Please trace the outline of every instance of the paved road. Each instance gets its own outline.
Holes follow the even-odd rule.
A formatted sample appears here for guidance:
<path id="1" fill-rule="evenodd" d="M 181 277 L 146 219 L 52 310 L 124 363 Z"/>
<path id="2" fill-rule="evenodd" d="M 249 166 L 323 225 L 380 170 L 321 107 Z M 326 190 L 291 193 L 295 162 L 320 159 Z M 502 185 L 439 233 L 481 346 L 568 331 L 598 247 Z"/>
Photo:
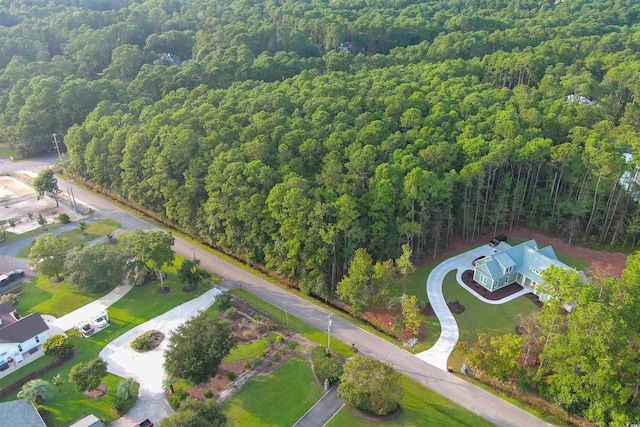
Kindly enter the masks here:
<path id="1" fill-rule="evenodd" d="M 338 397 L 337 392 L 338 387 L 336 384 L 327 392 L 295 423 L 293 427 L 317 427 L 326 425 L 345 405 L 343 401 Z"/>
<path id="2" fill-rule="evenodd" d="M 505 401 L 463 380 L 419 359 L 412 354 L 366 331 L 339 317 L 334 316 L 331 334 L 345 342 L 352 343 L 359 349 L 359 353 L 390 363 L 400 372 L 499 426 L 549 426 L 549 424 Z M 196 254 L 203 267 L 235 284 L 244 288 L 272 304 L 303 320 L 322 331 L 326 326 L 327 311 L 272 284 L 232 264 L 198 248 Z M 124 229 L 153 229 L 150 224 L 130 214 L 98 196 L 79 188 L 74 190 L 76 198 L 91 206 L 98 212 L 97 218 L 104 217 L 115 219 Z M 174 250 L 183 257 L 191 257 L 193 245 L 176 237 Z"/>
<path id="3" fill-rule="evenodd" d="M 355 344 L 361 354 L 391 363 L 397 370 L 435 391 L 499 426 L 548 426 L 549 424 L 505 401 L 463 380 L 421 360 L 414 355 L 362 329 L 339 317 L 333 316 L 332 335 L 345 342 Z M 227 280 L 235 286 L 240 286 L 272 304 L 285 310 L 322 331 L 326 327 L 327 311 L 272 284 L 243 269 L 197 247 L 195 253 L 200 260 L 203 267 Z M 145 221 L 133 216 L 98 196 L 78 188 L 74 190 L 77 198 L 91 206 L 98 212 L 98 216 L 113 218 L 125 229 L 153 229 L 151 225 Z M 183 257 L 193 257 L 193 245 L 179 238 L 175 238 L 174 250 Z"/>

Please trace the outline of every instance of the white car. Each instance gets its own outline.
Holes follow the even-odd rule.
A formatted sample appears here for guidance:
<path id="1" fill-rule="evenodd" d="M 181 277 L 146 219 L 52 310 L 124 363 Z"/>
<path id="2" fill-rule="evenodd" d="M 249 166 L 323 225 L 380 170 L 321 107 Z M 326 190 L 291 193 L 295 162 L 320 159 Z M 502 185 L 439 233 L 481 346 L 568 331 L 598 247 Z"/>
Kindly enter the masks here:
<path id="1" fill-rule="evenodd" d="M 107 327 L 109 324 L 108 319 L 107 317 L 103 315 L 99 315 L 99 316 L 94 317 L 93 322 L 97 328 L 101 329 Z"/>

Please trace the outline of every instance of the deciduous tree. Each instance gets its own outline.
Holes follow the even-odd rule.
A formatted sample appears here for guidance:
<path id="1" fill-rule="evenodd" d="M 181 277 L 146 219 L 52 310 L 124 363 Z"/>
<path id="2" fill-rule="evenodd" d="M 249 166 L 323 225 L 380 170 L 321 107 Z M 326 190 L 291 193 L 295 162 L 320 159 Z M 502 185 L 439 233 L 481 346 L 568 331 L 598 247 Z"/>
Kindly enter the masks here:
<path id="1" fill-rule="evenodd" d="M 107 375 L 107 363 L 100 358 L 87 362 L 81 362 L 75 365 L 71 370 L 69 376 L 69 381 L 74 384 L 78 391 L 91 391 L 97 389 L 102 380 Z"/>
<path id="2" fill-rule="evenodd" d="M 56 207 L 60 206 L 59 205 L 57 195 L 60 191 L 58 187 L 57 180 L 52 169 L 45 169 L 34 179 L 33 184 L 34 188 L 38 194 L 38 200 L 45 194 L 49 194 L 53 197 L 56 202 Z"/>
<path id="3" fill-rule="evenodd" d="M 30 249 L 28 261 L 30 266 L 34 267 L 39 273 L 47 277 L 56 277 L 57 281 L 61 280 L 60 273 L 62 273 L 67 253 L 68 242 L 65 238 L 55 235 L 47 233 L 37 238 L 34 244 Z"/>
<path id="4" fill-rule="evenodd" d="M 344 364 L 344 371 L 338 391 L 338 395 L 344 402 L 365 412 L 377 415 L 386 415 L 398 409 L 399 403 L 403 396 L 403 391 L 400 379 L 400 374 L 392 368 L 390 364 L 366 357 L 356 356 Z"/>
<path id="5" fill-rule="evenodd" d="M 202 312 L 178 327 L 170 336 L 164 362 L 165 369 L 170 376 L 187 379 L 195 383 L 206 381 L 215 375 L 223 358 L 227 356 L 232 348 L 237 344 L 232 334 L 232 326 L 210 314 Z"/>

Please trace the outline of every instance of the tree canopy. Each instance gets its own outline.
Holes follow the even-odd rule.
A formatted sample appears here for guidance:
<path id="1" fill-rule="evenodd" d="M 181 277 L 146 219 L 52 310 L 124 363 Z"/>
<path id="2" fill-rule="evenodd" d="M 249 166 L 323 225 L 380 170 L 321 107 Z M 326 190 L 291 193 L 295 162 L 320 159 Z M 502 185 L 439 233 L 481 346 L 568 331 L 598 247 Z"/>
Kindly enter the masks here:
<path id="1" fill-rule="evenodd" d="M 167 375 L 178 378 L 184 378 L 195 383 L 200 383 L 208 380 L 215 375 L 221 362 L 237 344 L 232 334 L 232 326 L 226 322 L 219 319 L 213 314 L 202 312 L 178 327 L 170 336 L 165 357 L 164 365 Z"/>
<path id="2" fill-rule="evenodd" d="M 30 250 L 28 259 L 29 265 L 33 267 L 41 274 L 47 277 L 55 277 L 59 280 L 64 267 L 65 260 L 67 255 L 66 251 L 68 246 L 66 239 L 52 234 L 47 233 L 37 238 Z"/>
<path id="3" fill-rule="evenodd" d="M 345 363 L 342 377 L 338 390 L 338 395 L 345 403 L 365 412 L 377 415 L 386 415 L 393 412 L 399 408 L 399 403 L 403 396 L 403 390 L 400 381 L 400 374 L 392 368 L 390 364 L 384 363 L 377 360 L 361 356 L 356 356 Z"/>
<path id="4" fill-rule="evenodd" d="M 77 391 L 91 391 L 97 389 L 102 380 L 107 374 L 107 363 L 100 358 L 85 362 L 80 362 L 72 367 L 69 374 L 69 381 L 76 386 Z"/>

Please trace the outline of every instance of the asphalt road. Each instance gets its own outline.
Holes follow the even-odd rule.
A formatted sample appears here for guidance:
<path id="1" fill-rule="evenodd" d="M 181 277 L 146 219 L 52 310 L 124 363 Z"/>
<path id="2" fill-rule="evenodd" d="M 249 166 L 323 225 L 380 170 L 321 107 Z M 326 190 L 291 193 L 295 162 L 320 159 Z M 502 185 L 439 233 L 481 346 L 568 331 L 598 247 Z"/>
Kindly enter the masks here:
<path id="1" fill-rule="evenodd" d="M 396 370 L 497 425 L 518 427 L 550 425 L 525 411 L 459 378 L 421 360 L 412 354 L 360 328 L 340 317 L 334 315 L 331 334 L 344 342 L 354 344 L 359 350 L 359 354 L 369 356 L 392 364 Z M 200 248 L 196 248 L 195 253 L 204 268 L 253 293 L 263 299 L 321 330 L 326 328 L 329 312 L 270 283 Z M 74 187 L 75 198 L 93 207 L 97 212 L 97 218 L 104 217 L 111 218 L 127 229 L 153 229 L 152 225 L 130 214 L 97 195 Z M 176 237 L 174 251 L 184 257 L 193 257 L 193 245 Z M 59 186 L 67 186 L 62 179 L 58 178 Z M 0 172 L 4 169 L 4 165 L 0 165 Z"/>

